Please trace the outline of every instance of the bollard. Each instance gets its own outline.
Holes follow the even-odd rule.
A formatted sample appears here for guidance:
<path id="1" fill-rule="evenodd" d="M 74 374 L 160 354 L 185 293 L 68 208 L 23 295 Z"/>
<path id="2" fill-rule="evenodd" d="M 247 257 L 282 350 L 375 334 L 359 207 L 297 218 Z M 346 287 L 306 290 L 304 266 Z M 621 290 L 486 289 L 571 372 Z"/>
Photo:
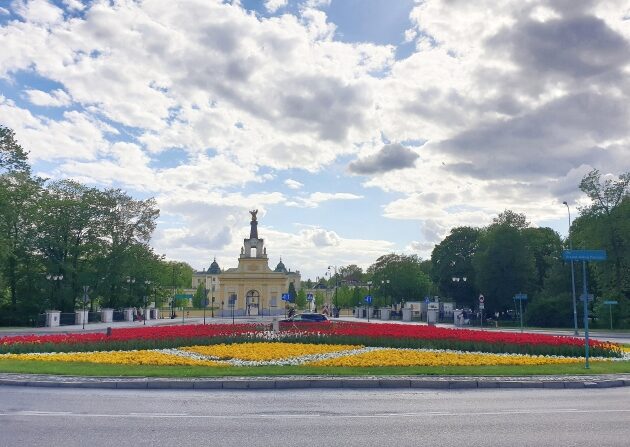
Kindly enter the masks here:
<path id="1" fill-rule="evenodd" d="M 111 336 L 112 334 L 112 329 L 111 327 L 107 327 L 107 331 L 106 334 L 107 336 Z"/>

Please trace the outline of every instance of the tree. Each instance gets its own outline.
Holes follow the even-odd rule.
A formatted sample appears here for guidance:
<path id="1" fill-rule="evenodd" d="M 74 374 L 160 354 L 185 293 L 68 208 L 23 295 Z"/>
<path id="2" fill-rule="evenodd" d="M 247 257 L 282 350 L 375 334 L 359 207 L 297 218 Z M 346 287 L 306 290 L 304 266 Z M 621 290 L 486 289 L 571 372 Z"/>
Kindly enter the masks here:
<path id="1" fill-rule="evenodd" d="M 608 256 L 607 261 L 593 267 L 602 291 L 611 295 L 623 296 L 630 299 L 630 173 L 621 174 L 617 180 L 609 178 L 602 182 L 599 171 L 593 170 L 583 178 L 580 184 L 580 188 L 591 200 L 591 204 L 580 209 L 581 216 L 574 221 L 574 245 L 581 246 L 585 248 L 595 248 L 606 249 Z"/>
<path id="2" fill-rule="evenodd" d="M 400 255 L 393 253 L 378 258 L 375 263 L 368 268 L 368 274 L 370 274 L 372 279 L 372 291 L 380 298 L 384 298 L 384 302 L 388 304 L 398 303 L 402 301 L 420 300 L 428 293 L 431 288 L 431 281 L 422 270 L 421 261 L 416 255 Z"/>
<path id="3" fill-rule="evenodd" d="M 299 309 L 303 309 L 306 308 L 306 293 L 305 291 L 302 287 L 297 294 L 296 297 L 295 301 L 296 305 Z"/>
<path id="4" fill-rule="evenodd" d="M 295 303 L 296 301 L 297 294 L 294 283 L 292 282 L 289 283 L 288 291 L 290 302 Z"/>
<path id="5" fill-rule="evenodd" d="M 545 279 L 552 266 L 561 262 L 562 247 L 562 241 L 559 235 L 555 231 L 550 228 L 526 228 L 521 231 L 528 249 L 534 259 L 535 271 L 535 290 L 540 290 L 543 288 Z"/>
<path id="6" fill-rule="evenodd" d="M 204 307 L 204 301 L 207 297 L 206 295 L 206 291 L 205 287 L 203 283 L 200 283 L 197 287 L 197 288 L 194 295 L 193 296 L 193 303 L 192 303 L 194 308 L 200 308 Z"/>
<path id="7" fill-rule="evenodd" d="M 475 272 L 472 262 L 474 256 L 478 249 L 480 234 L 480 229 L 469 227 L 458 227 L 452 229 L 450 234 L 441 242 L 435 246 L 431 256 L 431 267 L 432 279 L 437 285 L 440 294 L 450 298 L 454 298 L 456 303 L 460 306 L 468 306 L 473 307 L 477 298 L 477 290 L 475 284 Z"/>
<path id="8" fill-rule="evenodd" d="M 500 213 L 497 217 L 493 219 L 493 224 L 490 226 L 506 226 L 514 228 L 518 230 L 522 230 L 529 227 L 530 223 L 528 222 L 525 214 L 517 213 L 513 211 L 509 210 L 505 210 L 504 212 Z"/>
<path id="9" fill-rule="evenodd" d="M 364 276 L 363 269 L 355 264 L 352 264 L 347 266 L 343 266 L 339 268 L 338 273 L 340 277 L 340 282 L 348 284 L 358 284 L 362 282 Z"/>
<path id="10" fill-rule="evenodd" d="M 491 225 L 480 239 L 478 250 L 473 259 L 473 264 L 475 271 L 476 284 L 480 292 L 484 295 L 486 312 L 504 311 L 512 307 L 514 294 L 521 292 L 529 293 L 534 274 L 534 260 L 525 243 L 525 239 L 517 228 L 510 225 Z"/>
<path id="11" fill-rule="evenodd" d="M 30 174 L 30 167 L 27 160 L 28 160 L 27 153 L 16 141 L 14 131 L 6 127 L 0 125 L 0 174 L 9 173 L 21 172 L 26 174 Z"/>

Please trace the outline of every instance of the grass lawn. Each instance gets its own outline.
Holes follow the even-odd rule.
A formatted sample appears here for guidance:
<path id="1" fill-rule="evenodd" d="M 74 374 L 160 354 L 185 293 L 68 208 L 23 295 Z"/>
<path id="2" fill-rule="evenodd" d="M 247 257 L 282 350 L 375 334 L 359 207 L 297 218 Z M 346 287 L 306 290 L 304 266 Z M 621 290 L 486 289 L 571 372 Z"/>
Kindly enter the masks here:
<path id="1" fill-rule="evenodd" d="M 602 374 L 630 373 L 630 361 L 616 362 L 592 362 L 589 369 L 585 369 L 583 364 L 559 365 L 516 366 L 406 367 L 372 367 L 368 368 L 281 366 L 237 367 L 171 366 L 144 366 L 95 364 L 85 363 L 0 360 L 0 372 L 66 375 L 89 376 L 131 376 L 154 377 L 188 377 L 269 376 L 308 375 L 331 376 L 370 376 L 421 375 L 425 376 L 438 375 L 503 376 L 558 375 Z"/>

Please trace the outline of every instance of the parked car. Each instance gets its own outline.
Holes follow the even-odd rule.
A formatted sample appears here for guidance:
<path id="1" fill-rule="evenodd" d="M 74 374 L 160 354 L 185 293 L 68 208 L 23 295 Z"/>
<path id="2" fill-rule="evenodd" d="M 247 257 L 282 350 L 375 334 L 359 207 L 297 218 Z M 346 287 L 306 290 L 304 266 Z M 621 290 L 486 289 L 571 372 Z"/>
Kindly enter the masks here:
<path id="1" fill-rule="evenodd" d="M 317 313 L 301 313 L 280 321 L 282 323 L 318 323 L 329 322 L 328 318 L 325 315 Z"/>

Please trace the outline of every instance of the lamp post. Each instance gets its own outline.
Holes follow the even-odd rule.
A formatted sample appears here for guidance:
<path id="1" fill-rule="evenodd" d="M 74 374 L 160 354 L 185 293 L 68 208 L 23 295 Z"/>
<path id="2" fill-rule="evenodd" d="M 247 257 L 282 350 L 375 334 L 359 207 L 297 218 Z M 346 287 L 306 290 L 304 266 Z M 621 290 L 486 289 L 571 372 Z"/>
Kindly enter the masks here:
<path id="1" fill-rule="evenodd" d="M 384 288 L 390 284 L 390 280 L 388 279 L 384 279 L 382 280 L 381 281 L 381 287 Z M 392 298 L 390 295 L 390 307 L 392 307 Z"/>
<path id="2" fill-rule="evenodd" d="M 128 276 L 126 277 L 126 281 L 129 285 L 129 291 L 130 299 L 132 296 L 132 285 L 135 283 L 136 279 L 132 277 Z"/>
<path id="3" fill-rule="evenodd" d="M 214 294 L 215 290 L 215 285 L 213 284 L 211 288 L 212 292 L 212 297 L 211 301 L 212 301 L 211 313 L 211 317 L 214 318 L 214 306 L 215 298 Z"/>
<path id="4" fill-rule="evenodd" d="M 55 275 L 51 274 L 47 274 L 46 277 L 47 280 L 51 281 L 51 306 L 54 300 L 54 290 L 61 280 L 63 280 L 63 275 L 61 274 Z M 59 303 L 54 303 L 57 304 Z"/>
<path id="5" fill-rule="evenodd" d="M 335 308 L 338 308 L 337 295 L 337 290 L 338 282 L 337 284 L 338 279 L 337 272 L 337 266 L 335 265 L 331 266 L 328 266 L 329 277 L 330 275 L 330 269 L 333 268 L 335 273 L 333 274 L 335 274 L 334 299 L 333 297 Z"/>
<path id="6" fill-rule="evenodd" d="M 572 290 L 573 309 L 574 319 L 574 335 L 578 336 L 577 310 L 576 295 L 575 281 L 574 266 L 574 262 L 575 261 L 571 260 L 571 268 Z M 567 236 L 569 244 L 569 249 L 572 250 L 572 244 L 570 235 L 571 219 L 570 209 L 568 203 L 564 200 L 563 203 L 567 208 L 569 221 L 568 235 Z"/>
<path id="7" fill-rule="evenodd" d="M 147 280 L 144 281 L 145 287 L 145 294 L 143 298 L 144 309 L 143 324 L 146 325 L 147 304 L 148 299 L 149 287 L 151 283 L 151 281 Z"/>

